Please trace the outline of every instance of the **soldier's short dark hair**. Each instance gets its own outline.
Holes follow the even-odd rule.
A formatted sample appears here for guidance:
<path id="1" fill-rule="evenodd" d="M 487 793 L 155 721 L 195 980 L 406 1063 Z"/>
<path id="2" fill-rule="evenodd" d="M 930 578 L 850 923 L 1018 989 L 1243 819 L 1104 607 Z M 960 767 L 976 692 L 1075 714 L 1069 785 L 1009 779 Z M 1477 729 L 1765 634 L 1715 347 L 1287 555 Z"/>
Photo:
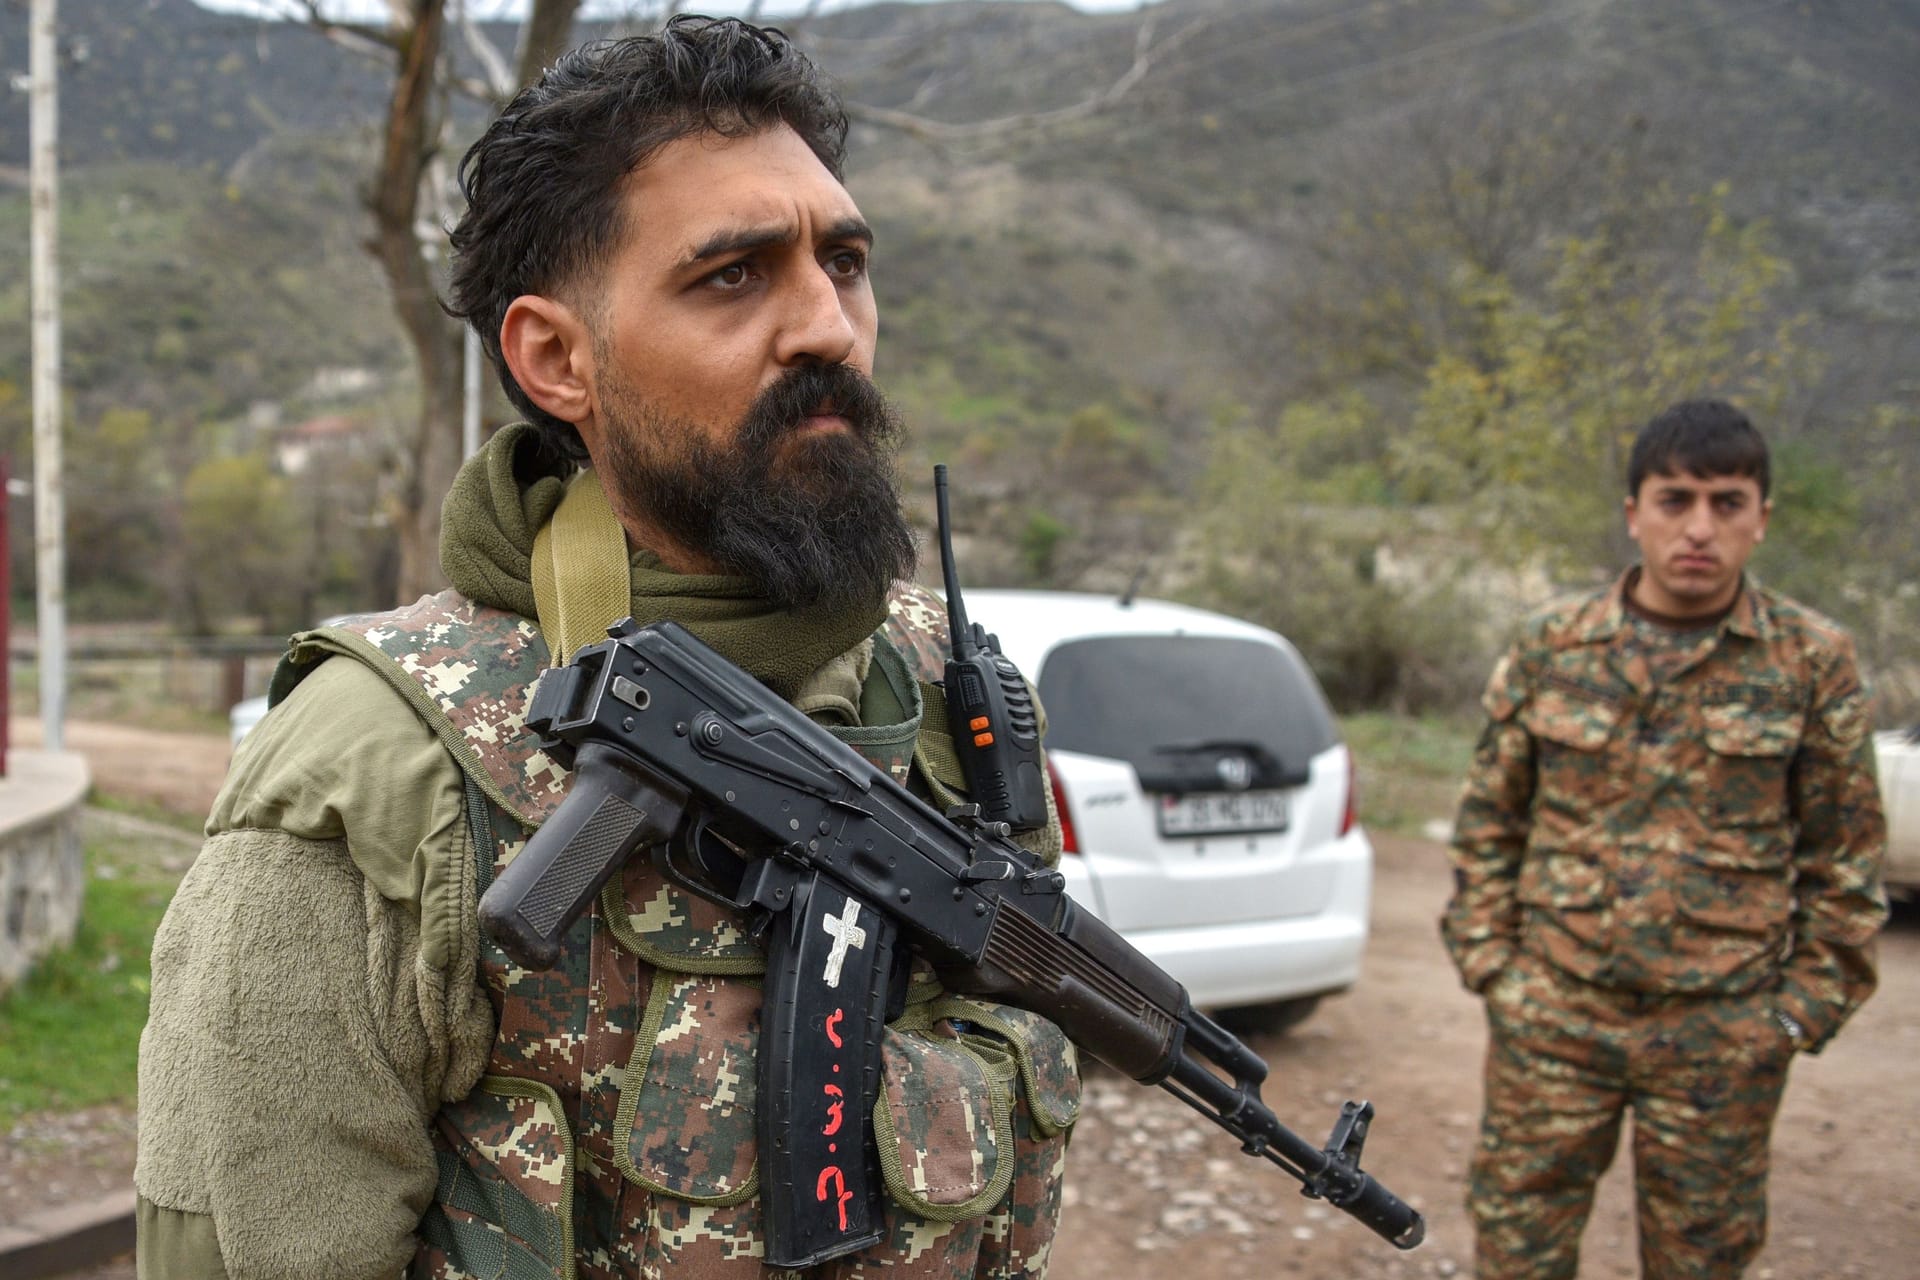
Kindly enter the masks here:
<path id="1" fill-rule="evenodd" d="M 506 309 L 517 296 L 575 293 L 574 304 L 591 306 L 593 279 L 626 231 L 621 199 L 622 180 L 665 146 L 697 132 L 742 138 L 785 123 L 797 133 L 837 180 L 842 174 L 848 123 L 837 95 L 781 31 L 736 20 L 679 15 L 656 34 L 590 43 L 569 52 L 511 101 L 465 154 L 458 172 L 468 207 L 454 230 L 449 312 L 473 325 L 509 399 L 562 455 L 581 462 L 586 454 L 575 429 L 532 404 L 502 359 L 499 336 Z"/>
<path id="2" fill-rule="evenodd" d="M 1679 402 L 1653 417 L 1638 433 L 1631 452 L 1627 478 L 1629 496 L 1636 498 L 1647 475 L 1676 475 L 1685 472 L 1703 477 L 1742 476 L 1754 478 L 1764 501 L 1770 493 L 1769 451 L 1765 440 L 1743 412 L 1723 400 L 1703 399 Z"/>

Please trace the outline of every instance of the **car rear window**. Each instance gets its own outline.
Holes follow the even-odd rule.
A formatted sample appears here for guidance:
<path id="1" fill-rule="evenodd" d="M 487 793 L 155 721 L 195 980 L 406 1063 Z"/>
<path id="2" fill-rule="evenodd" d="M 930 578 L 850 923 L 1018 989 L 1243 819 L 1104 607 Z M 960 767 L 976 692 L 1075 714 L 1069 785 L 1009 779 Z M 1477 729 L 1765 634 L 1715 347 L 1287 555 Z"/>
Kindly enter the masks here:
<path id="1" fill-rule="evenodd" d="M 1337 727 L 1313 676 L 1292 652 L 1254 640 L 1203 636 L 1106 636 L 1071 641 L 1052 649 L 1039 675 L 1039 691 L 1048 716 L 1048 746 L 1130 762 L 1145 782 L 1202 744 L 1258 743 L 1285 775 L 1303 774 L 1312 758 L 1340 741 Z"/>

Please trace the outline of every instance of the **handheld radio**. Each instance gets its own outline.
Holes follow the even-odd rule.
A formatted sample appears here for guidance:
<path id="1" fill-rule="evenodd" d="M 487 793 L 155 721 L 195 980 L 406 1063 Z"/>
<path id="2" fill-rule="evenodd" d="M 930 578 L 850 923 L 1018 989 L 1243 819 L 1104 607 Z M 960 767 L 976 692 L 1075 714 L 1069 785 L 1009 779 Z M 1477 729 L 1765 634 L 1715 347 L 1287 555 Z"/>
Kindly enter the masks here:
<path id="1" fill-rule="evenodd" d="M 946 465 L 935 465 L 937 520 L 945 584 L 952 657 L 947 661 L 944 684 L 950 732 L 968 784 L 969 799 L 980 806 L 982 821 L 1006 823 L 1013 832 L 1037 830 L 1047 825 L 1047 783 L 1041 768 L 1038 712 L 1022 673 L 1002 654 L 997 637 L 967 620 L 951 543 Z"/>

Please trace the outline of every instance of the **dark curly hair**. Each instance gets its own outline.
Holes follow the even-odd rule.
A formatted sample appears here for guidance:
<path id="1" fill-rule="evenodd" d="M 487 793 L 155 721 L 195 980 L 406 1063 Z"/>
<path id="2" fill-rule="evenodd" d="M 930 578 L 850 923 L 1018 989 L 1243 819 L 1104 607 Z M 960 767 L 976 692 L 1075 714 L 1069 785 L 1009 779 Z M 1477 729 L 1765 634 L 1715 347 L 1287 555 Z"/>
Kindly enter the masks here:
<path id="1" fill-rule="evenodd" d="M 510 302 L 526 293 L 552 297 L 589 281 L 629 230 L 622 213 L 621 182 L 663 146 L 703 131 L 741 138 L 784 123 L 799 135 L 836 179 L 842 176 L 848 123 L 837 94 L 783 32 L 734 20 L 680 14 L 653 35 L 590 43 L 569 52 L 511 101 L 465 154 L 458 175 L 468 208 L 453 231 L 450 313 L 473 325 L 510 401 L 540 430 L 549 448 L 572 461 L 585 461 L 585 450 L 574 428 L 534 405 L 506 367 L 500 347 L 500 327 Z"/>

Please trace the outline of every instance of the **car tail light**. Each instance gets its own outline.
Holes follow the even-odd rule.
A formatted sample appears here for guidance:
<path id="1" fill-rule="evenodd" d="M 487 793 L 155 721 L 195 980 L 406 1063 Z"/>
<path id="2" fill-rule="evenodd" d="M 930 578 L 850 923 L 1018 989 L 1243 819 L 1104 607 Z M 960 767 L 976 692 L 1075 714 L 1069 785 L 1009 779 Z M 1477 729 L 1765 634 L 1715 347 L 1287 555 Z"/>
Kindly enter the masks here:
<path id="1" fill-rule="evenodd" d="M 1339 836 L 1346 836 L 1357 824 L 1357 785 L 1355 760 L 1351 748 L 1347 749 L 1347 782 L 1345 806 L 1339 829 Z"/>
<path id="2" fill-rule="evenodd" d="M 1079 854 L 1077 836 L 1065 792 L 1058 773 L 1052 761 L 1047 760 L 1047 770 L 1051 790 L 1061 827 L 1063 843 L 1062 852 L 1066 854 Z"/>

